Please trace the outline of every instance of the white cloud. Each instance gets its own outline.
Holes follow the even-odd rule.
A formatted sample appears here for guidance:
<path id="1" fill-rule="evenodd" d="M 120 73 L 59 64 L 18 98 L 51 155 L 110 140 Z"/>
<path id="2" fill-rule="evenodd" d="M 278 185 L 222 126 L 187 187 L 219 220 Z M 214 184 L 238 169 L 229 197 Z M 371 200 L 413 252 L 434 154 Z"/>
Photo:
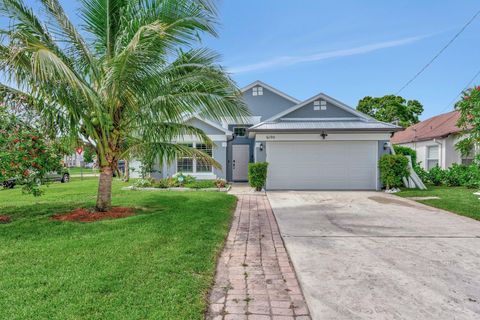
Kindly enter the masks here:
<path id="1" fill-rule="evenodd" d="M 257 63 L 233 67 L 228 69 L 229 72 L 234 73 L 244 73 L 266 69 L 269 69 L 277 67 L 289 66 L 301 63 L 314 62 L 329 59 L 364 54 L 383 49 L 401 46 L 413 43 L 428 37 L 428 36 L 423 35 L 419 36 L 405 38 L 389 41 L 376 43 L 367 45 L 344 49 L 331 51 L 321 52 L 307 55 L 293 56 L 286 56 L 274 58 L 269 60 Z"/>

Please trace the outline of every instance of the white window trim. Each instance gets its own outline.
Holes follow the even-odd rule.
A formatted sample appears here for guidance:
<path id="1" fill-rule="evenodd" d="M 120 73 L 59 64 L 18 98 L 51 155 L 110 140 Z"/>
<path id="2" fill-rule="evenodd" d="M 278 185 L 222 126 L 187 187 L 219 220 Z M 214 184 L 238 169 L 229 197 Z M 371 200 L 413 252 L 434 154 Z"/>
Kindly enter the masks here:
<path id="1" fill-rule="evenodd" d="M 437 166 L 440 167 L 441 167 L 440 157 L 440 146 L 437 144 L 433 145 L 427 145 L 426 147 L 425 158 L 426 170 L 430 170 L 433 168 L 429 168 L 429 161 L 434 160 L 438 161 L 437 162 Z M 436 147 L 437 149 L 437 158 L 429 158 L 429 149 Z"/>
<path id="2" fill-rule="evenodd" d="M 175 162 L 175 172 L 177 173 L 181 172 L 187 174 L 185 175 L 200 176 L 209 176 L 214 174 L 214 168 L 215 167 L 211 166 L 211 171 L 207 171 L 197 172 L 197 159 L 193 158 L 192 167 L 193 171 L 189 172 L 179 171 L 178 168 L 178 157 L 176 157 Z M 192 144 L 192 148 L 196 148 L 197 144 L 205 144 L 201 142 L 183 142 L 180 144 Z M 213 153 L 213 145 L 212 148 L 212 157 L 214 160 Z"/>

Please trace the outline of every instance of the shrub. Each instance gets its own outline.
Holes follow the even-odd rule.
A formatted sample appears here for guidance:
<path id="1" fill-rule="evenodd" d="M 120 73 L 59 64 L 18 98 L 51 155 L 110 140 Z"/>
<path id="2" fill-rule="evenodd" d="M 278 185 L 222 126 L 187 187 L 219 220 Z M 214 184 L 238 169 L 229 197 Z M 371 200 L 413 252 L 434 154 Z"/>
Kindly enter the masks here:
<path id="1" fill-rule="evenodd" d="M 144 188 L 151 187 L 155 184 L 154 183 L 153 179 L 149 178 L 143 178 L 145 179 L 140 179 L 134 182 L 133 184 L 133 188 Z"/>
<path id="2" fill-rule="evenodd" d="M 174 179 L 176 183 L 179 187 L 194 183 L 196 180 L 196 178 L 192 176 L 188 175 L 184 175 L 182 172 L 175 174 L 172 178 Z M 179 181 L 180 176 L 181 177 L 183 178 L 182 182 Z"/>
<path id="3" fill-rule="evenodd" d="M 258 162 L 256 163 L 250 163 L 248 167 L 248 172 L 249 182 L 250 186 L 254 187 L 257 191 L 261 191 L 261 189 L 265 186 L 266 182 L 267 174 L 268 163 L 266 162 Z"/>
<path id="4" fill-rule="evenodd" d="M 466 184 L 468 180 L 468 166 L 461 165 L 457 164 L 453 164 L 448 170 L 445 170 L 444 175 L 444 183 L 448 186 L 462 186 Z"/>
<path id="5" fill-rule="evenodd" d="M 406 156 L 410 156 L 412 161 L 412 165 L 415 166 L 417 165 L 417 154 L 415 150 L 408 147 L 396 145 L 393 146 L 393 147 L 396 154 L 400 154 Z"/>
<path id="6" fill-rule="evenodd" d="M 429 184 L 431 183 L 428 171 L 427 171 L 421 167 L 421 166 L 417 164 L 418 165 L 413 166 L 414 171 L 416 172 L 419 177 L 425 184 Z"/>
<path id="7" fill-rule="evenodd" d="M 215 188 L 216 186 L 215 180 L 198 180 L 184 184 L 185 187 L 189 188 L 198 189 Z"/>
<path id="8" fill-rule="evenodd" d="M 440 167 L 436 166 L 428 171 L 428 181 L 434 185 L 436 186 L 440 186 L 444 181 L 445 173 Z"/>
<path id="9" fill-rule="evenodd" d="M 175 179 L 171 178 L 163 178 L 165 179 L 161 179 L 157 182 L 156 187 L 161 188 L 170 188 L 178 186 L 178 182 Z"/>
<path id="10" fill-rule="evenodd" d="M 409 176 L 408 164 L 408 160 L 405 156 L 400 154 L 396 155 L 387 154 L 382 156 L 379 162 L 379 165 L 381 180 L 388 190 L 393 187 L 399 187 L 403 185 L 402 178 Z"/>

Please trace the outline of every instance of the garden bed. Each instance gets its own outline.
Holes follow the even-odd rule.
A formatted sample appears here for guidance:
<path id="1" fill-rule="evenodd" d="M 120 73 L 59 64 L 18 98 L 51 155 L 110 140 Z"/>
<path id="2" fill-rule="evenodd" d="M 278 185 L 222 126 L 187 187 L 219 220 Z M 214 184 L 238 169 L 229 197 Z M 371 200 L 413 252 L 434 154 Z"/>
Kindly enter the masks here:
<path id="1" fill-rule="evenodd" d="M 224 180 L 220 179 L 208 180 L 198 180 L 194 177 L 189 175 L 178 174 L 171 177 L 156 180 L 151 178 L 140 179 L 134 182 L 131 186 L 122 188 L 125 190 L 154 191 L 212 191 L 225 192 L 229 191 L 231 186 Z"/>
<path id="2" fill-rule="evenodd" d="M 134 215 L 134 209 L 126 207 L 112 207 L 109 211 L 103 212 L 97 212 L 92 209 L 80 208 L 65 214 L 59 214 L 52 216 L 51 220 L 65 221 L 88 222 L 92 222 L 102 220 L 107 220 L 123 218 L 128 217 Z"/>
<path id="3" fill-rule="evenodd" d="M 122 190 L 146 191 L 178 191 L 182 192 L 187 191 L 196 191 L 217 192 L 227 192 L 231 189 L 231 185 L 226 185 L 225 187 L 219 188 L 199 188 L 177 187 L 166 188 L 154 187 L 140 187 L 130 186 L 122 188 Z"/>

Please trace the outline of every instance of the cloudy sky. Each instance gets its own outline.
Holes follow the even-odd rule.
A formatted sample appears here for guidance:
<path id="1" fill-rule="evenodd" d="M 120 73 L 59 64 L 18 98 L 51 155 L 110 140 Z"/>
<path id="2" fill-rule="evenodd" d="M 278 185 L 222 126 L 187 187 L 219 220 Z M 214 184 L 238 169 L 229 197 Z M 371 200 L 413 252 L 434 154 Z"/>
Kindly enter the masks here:
<path id="1" fill-rule="evenodd" d="M 395 93 L 412 77 L 445 45 L 480 8 L 480 2 L 473 0 L 403 0 L 395 1 L 373 0 L 338 0 L 334 1 L 306 0 L 224 0 L 219 2 L 220 38 L 205 38 L 204 44 L 220 52 L 223 58 L 222 62 L 241 87 L 259 79 L 266 82 L 302 100 L 322 91 L 354 107 L 361 98 L 367 95 L 378 96 Z M 480 69 L 480 16 L 465 31 L 419 78 L 400 93 L 406 98 L 419 100 L 425 107 L 424 118 L 452 109 L 452 103 L 462 89 Z M 70 15 L 74 17 L 79 1 L 61 0 Z M 475 83 L 480 83 L 480 75 Z"/>

